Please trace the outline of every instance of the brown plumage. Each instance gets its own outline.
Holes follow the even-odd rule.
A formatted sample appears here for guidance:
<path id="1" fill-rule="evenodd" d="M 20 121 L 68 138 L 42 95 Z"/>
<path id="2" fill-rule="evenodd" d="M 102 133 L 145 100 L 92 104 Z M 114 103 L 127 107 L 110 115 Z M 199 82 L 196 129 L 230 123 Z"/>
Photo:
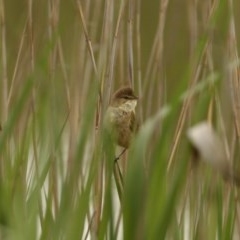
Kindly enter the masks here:
<path id="1" fill-rule="evenodd" d="M 114 93 L 112 99 L 113 100 L 122 98 L 129 99 L 138 99 L 137 95 L 136 97 L 135 95 L 132 88 L 128 87 L 124 87 L 122 88 L 121 88 Z"/>
<path id="2" fill-rule="evenodd" d="M 113 95 L 111 103 L 108 108 L 106 115 L 108 128 L 111 130 L 111 134 L 113 137 L 115 142 L 121 147 L 128 148 L 130 144 L 135 131 L 136 131 L 137 127 L 135 115 L 135 109 L 137 102 L 137 97 L 133 91 L 130 87 L 125 87 L 116 91 Z"/>

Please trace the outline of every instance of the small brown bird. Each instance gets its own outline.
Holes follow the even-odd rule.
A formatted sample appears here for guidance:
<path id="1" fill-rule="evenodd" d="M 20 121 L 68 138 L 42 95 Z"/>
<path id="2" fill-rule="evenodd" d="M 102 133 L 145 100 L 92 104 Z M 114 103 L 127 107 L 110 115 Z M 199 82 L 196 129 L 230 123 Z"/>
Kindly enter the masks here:
<path id="1" fill-rule="evenodd" d="M 133 89 L 129 87 L 122 87 L 114 93 L 112 97 L 111 102 L 107 109 L 106 116 L 107 128 L 110 129 L 111 136 L 113 137 L 113 141 L 118 145 L 124 148 L 124 152 L 129 146 L 132 138 L 137 128 L 136 120 L 135 115 L 135 108 L 137 104 L 138 97 L 134 93 Z"/>

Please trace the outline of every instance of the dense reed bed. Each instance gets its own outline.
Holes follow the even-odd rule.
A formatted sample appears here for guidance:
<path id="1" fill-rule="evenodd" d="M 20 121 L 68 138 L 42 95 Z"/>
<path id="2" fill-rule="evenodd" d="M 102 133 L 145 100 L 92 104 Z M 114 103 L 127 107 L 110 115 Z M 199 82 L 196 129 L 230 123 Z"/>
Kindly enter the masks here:
<path id="1" fill-rule="evenodd" d="M 0 238 L 16 240 L 35 239 L 223 239 L 240 239 L 239 190 L 233 182 L 222 178 L 216 165 L 207 164 L 191 145 L 186 133 L 191 126 L 203 121 L 211 125 L 222 143 L 226 159 L 235 175 L 239 176 L 240 99 L 239 45 L 240 2 L 231 0 L 193 1 L 164 0 L 154 1 L 128 0 L 116 1 L 105 0 L 85 1 L 79 0 L 65 1 L 55 0 L 27 1 L 0 0 L 0 53 L 0 120 L 2 128 L 0 135 Z M 131 85 L 139 97 L 137 112 L 140 128 L 129 150 L 118 163 L 114 164 L 115 147 L 105 135 L 102 126 L 105 111 L 113 91 L 123 85 Z M 217 150 L 213 149 L 211 153 L 214 159 Z"/>

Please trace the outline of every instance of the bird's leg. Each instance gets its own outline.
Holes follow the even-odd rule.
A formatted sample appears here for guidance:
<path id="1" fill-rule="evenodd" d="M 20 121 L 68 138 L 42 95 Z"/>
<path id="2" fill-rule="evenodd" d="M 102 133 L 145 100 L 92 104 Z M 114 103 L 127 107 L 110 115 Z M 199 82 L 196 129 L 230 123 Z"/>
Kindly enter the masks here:
<path id="1" fill-rule="evenodd" d="M 114 165 L 114 175 L 117 188 L 120 201 L 121 201 L 122 197 L 123 187 L 123 178 L 120 168 L 118 161 L 123 154 L 124 154 L 127 149 L 128 148 L 124 148 L 122 152 L 116 157 L 115 156 Z"/>
<path id="2" fill-rule="evenodd" d="M 128 148 L 124 148 L 122 152 L 115 158 L 115 164 L 125 152 L 127 149 Z"/>

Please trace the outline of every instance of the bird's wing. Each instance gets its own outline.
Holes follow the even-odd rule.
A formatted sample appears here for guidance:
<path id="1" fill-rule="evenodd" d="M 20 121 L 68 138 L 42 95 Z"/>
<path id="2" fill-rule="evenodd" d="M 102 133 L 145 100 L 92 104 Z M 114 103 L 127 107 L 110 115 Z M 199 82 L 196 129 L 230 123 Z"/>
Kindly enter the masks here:
<path id="1" fill-rule="evenodd" d="M 137 132 L 137 131 L 139 127 L 139 125 L 137 121 L 136 120 L 135 113 L 133 112 L 131 112 L 130 125 L 130 130 L 133 132 Z"/>

